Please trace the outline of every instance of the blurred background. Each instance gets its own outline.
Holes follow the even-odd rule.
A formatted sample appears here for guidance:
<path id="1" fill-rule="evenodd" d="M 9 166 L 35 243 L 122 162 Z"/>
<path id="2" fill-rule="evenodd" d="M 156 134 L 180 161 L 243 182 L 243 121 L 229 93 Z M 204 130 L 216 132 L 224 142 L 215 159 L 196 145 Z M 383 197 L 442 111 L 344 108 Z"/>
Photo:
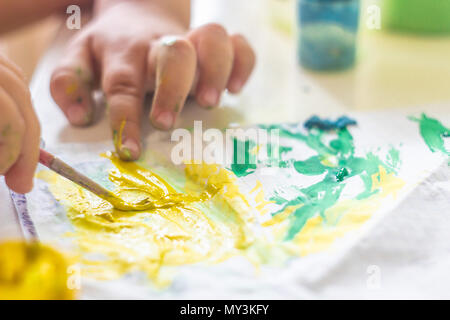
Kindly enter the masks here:
<path id="1" fill-rule="evenodd" d="M 450 101 L 450 60 L 450 1 L 442 0 L 292 0 L 269 0 L 271 24 L 287 37 L 296 38 L 297 51 L 299 63 L 303 68 L 298 72 L 305 73 L 316 84 L 348 108 L 359 110 L 418 106 L 425 107 L 429 104 L 444 103 Z M 350 49 L 355 46 L 354 58 Z M 359 23 L 355 23 L 357 15 Z"/>
<path id="2" fill-rule="evenodd" d="M 450 101 L 449 79 L 450 75 L 450 1 L 446 0 L 250 0 L 243 1 L 226 0 L 193 0 L 193 25 L 213 21 L 222 22 L 231 31 L 239 31 L 247 36 L 257 50 L 259 65 L 251 85 L 261 92 L 274 91 L 278 94 L 260 100 L 267 104 L 279 103 L 280 95 L 288 109 L 297 107 L 299 101 L 303 101 L 305 107 L 316 107 L 331 98 L 333 104 L 359 110 L 413 106 Z M 56 16 L 0 37 L 0 50 L 22 67 L 27 77 L 31 79 L 39 59 L 52 42 L 56 34 L 63 26 L 64 21 Z M 321 99 L 312 98 L 315 102 L 308 101 L 308 95 L 314 88 L 324 91 Z M 278 84 L 267 84 L 269 76 L 277 75 Z"/>
<path id="3" fill-rule="evenodd" d="M 25 27 L 13 32 L 0 36 L 0 53 L 5 54 L 14 62 L 21 67 L 28 79 L 31 79 L 34 70 L 40 58 L 48 47 L 52 40 L 61 23 L 61 18 L 52 17 L 30 26 Z"/>

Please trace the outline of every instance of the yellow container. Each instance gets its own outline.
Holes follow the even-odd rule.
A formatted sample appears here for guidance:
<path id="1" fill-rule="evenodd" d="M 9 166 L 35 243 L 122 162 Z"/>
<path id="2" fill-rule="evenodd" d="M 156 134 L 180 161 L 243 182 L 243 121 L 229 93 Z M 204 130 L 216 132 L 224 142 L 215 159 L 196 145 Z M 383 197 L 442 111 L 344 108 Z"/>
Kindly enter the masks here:
<path id="1" fill-rule="evenodd" d="M 75 291 L 68 288 L 68 281 L 70 274 L 67 272 L 70 265 L 66 257 L 54 249 L 36 242 L 31 243 L 23 242 L 6 242 L 0 244 L 0 299 L 5 300 L 62 300 L 75 298 Z"/>

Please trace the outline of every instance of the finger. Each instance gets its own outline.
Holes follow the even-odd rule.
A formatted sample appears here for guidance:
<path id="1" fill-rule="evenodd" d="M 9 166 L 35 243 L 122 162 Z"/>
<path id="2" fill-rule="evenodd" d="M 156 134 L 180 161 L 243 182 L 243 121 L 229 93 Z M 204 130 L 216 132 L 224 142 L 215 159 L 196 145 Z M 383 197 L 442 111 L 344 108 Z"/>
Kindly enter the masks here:
<path id="1" fill-rule="evenodd" d="M 20 113 L 21 118 L 24 123 L 25 129 L 21 144 L 17 144 L 20 148 L 20 153 L 18 158 L 5 175 L 6 182 L 10 188 L 20 193 L 27 193 L 33 188 L 33 179 L 39 156 L 40 128 L 38 119 L 33 109 L 29 90 L 21 75 L 21 73 L 17 74 L 17 70 L 6 69 L 0 68 L 0 72 L 2 75 L 0 78 L 0 85 L 8 94 L 11 97 Z"/>
<path id="2" fill-rule="evenodd" d="M 232 70 L 231 75 L 228 82 L 227 89 L 232 93 L 236 93 L 240 92 L 242 88 L 248 80 L 254 68 L 256 60 L 255 54 L 253 50 L 245 38 L 241 35 L 232 35 L 231 40 L 233 45 L 234 53 L 233 66 Z"/>
<path id="3" fill-rule="evenodd" d="M 193 31 L 189 34 L 189 38 L 193 43 L 197 52 L 200 76 L 195 95 L 198 103 L 204 107 L 213 107 L 219 104 L 221 95 L 227 84 L 232 69 L 233 61 L 233 47 L 228 35 L 224 28 L 216 24 L 208 24 Z"/>
<path id="4" fill-rule="evenodd" d="M 1 55 L 0 56 L 0 65 L 5 67 L 16 75 L 19 79 L 23 80 L 24 83 L 27 83 L 27 81 L 24 76 L 21 70 L 11 61 L 6 57 Z"/>
<path id="5" fill-rule="evenodd" d="M 162 130 L 168 130 L 173 127 L 176 117 L 179 113 L 184 105 L 194 80 L 196 68 L 196 56 L 194 46 L 187 40 L 179 37 L 167 36 L 162 39 L 152 50 L 149 59 L 150 78 L 156 76 L 156 88 L 154 98 L 150 115 L 150 119 L 154 126 Z"/>
<path id="6" fill-rule="evenodd" d="M 69 121 L 72 125 L 81 126 L 87 125 L 91 123 L 93 119 L 94 109 L 94 105 L 92 95 L 93 83 L 94 85 L 93 70 L 89 47 L 89 42 L 86 40 L 77 40 L 70 45 L 64 58 L 55 70 L 52 75 L 50 87 L 52 96 L 54 100 L 64 113 Z"/>
<path id="7" fill-rule="evenodd" d="M 115 147 L 118 154 L 124 160 L 135 160 L 139 158 L 141 150 L 140 135 L 140 122 L 145 91 L 144 88 L 144 83 L 148 50 L 148 44 L 134 44 L 121 48 L 105 50 L 103 54 L 102 69 L 103 69 L 102 80 L 102 87 L 105 94 L 109 111 L 110 124 L 113 131 Z"/>
<path id="8" fill-rule="evenodd" d="M 8 95 L 4 89 L 0 87 L 0 108 L 2 116 L 0 118 L 0 174 L 5 175 L 17 160 L 20 154 L 22 142 L 25 131 L 25 123 L 13 99 Z"/>

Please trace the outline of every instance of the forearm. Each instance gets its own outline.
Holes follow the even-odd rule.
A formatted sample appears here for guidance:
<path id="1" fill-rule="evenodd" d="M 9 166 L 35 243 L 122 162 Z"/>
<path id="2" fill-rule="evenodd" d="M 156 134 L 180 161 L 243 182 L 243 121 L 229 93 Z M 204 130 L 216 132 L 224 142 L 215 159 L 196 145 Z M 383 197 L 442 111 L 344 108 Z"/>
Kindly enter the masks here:
<path id="1" fill-rule="evenodd" d="M 191 9 L 191 0 L 96 0 L 95 7 L 95 12 L 99 13 L 103 10 L 105 10 L 114 5 L 123 2 L 134 2 L 146 4 L 155 8 L 155 10 L 163 10 L 169 13 L 177 18 L 181 23 L 187 27 L 190 25 Z"/>
<path id="2" fill-rule="evenodd" d="M 20 27 L 47 17 L 48 16 L 56 12 L 65 13 L 65 8 L 70 5 L 89 5 L 93 0 L 0 0 L 0 34 L 13 30 Z"/>

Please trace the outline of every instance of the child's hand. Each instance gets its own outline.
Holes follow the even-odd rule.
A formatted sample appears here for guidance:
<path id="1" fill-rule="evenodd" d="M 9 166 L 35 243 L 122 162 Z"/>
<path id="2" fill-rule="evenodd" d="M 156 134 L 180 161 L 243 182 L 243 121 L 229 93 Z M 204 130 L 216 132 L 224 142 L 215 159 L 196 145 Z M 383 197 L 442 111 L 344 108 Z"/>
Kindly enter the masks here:
<path id="1" fill-rule="evenodd" d="M 39 156 L 40 130 L 38 120 L 33 110 L 30 95 L 27 84 L 18 68 L 9 61 L 0 56 L 0 175 L 4 175 L 7 185 L 13 190 L 19 193 L 26 193 L 32 190 L 34 172 L 36 168 Z"/>
<path id="2" fill-rule="evenodd" d="M 163 130 L 171 129 L 188 96 L 192 92 L 201 107 L 210 108 L 218 105 L 222 92 L 226 89 L 233 93 L 239 92 L 249 78 L 255 63 L 255 55 L 247 41 L 240 35 L 228 35 L 224 28 L 213 23 L 193 30 L 188 30 L 189 20 L 189 7 L 187 17 L 168 8 L 167 2 L 173 4 L 178 0 L 152 1 L 122 1 L 117 0 L 117 4 L 103 11 L 71 41 L 64 60 L 54 72 L 51 83 L 51 90 L 53 97 L 73 125 L 87 125 L 91 122 L 93 105 L 91 94 L 94 86 L 98 84 L 104 92 L 109 110 L 110 124 L 115 135 L 116 148 L 122 159 L 133 160 L 138 158 L 141 151 L 140 130 L 144 97 L 147 92 L 154 92 L 153 104 L 149 117 L 154 126 Z M 189 4 L 187 0 L 179 0 L 180 5 Z M 122 131 L 122 136 L 117 135 Z"/>

